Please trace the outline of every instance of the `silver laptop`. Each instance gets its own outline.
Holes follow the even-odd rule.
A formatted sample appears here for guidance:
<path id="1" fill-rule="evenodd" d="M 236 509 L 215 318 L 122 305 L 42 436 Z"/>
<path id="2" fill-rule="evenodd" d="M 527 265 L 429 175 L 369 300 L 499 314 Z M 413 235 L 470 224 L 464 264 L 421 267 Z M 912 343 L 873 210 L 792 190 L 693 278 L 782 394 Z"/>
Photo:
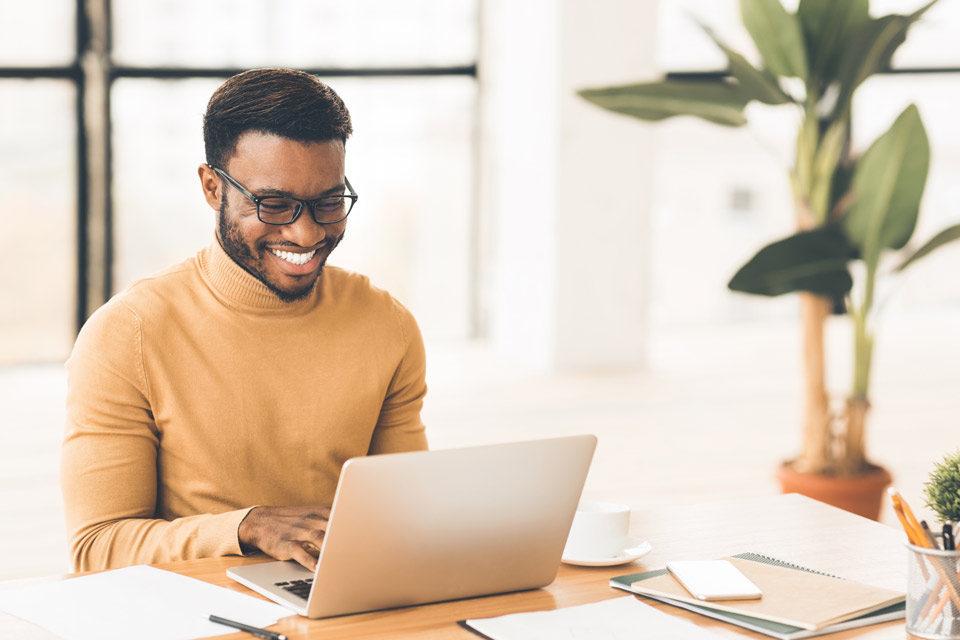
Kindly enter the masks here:
<path id="1" fill-rule="evenodd" d="M 227 576 L 310 619 L 542 587 L 553 582 L 597 441 L 594 435 L 577 436 L 456 449 L 381 455 L 349 459 L 342 469 L 325 538 L 314 573 L 291 561 L 240 566 L 227 570 Z"/>

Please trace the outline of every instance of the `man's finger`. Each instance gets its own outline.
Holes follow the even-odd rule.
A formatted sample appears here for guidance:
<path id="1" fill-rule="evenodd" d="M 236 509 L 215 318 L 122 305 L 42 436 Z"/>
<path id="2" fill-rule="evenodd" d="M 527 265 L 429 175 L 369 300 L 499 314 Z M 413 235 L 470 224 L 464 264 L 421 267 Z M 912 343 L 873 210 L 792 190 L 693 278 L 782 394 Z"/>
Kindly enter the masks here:
<path id="1" fill-rule="evenodd" d="M 317 562 L 316 558 L 306 551 L 301 544 L 294 542 L 289 542 L 287 546 L 288 548 L 290 558 L 291 558 L 306 568 L 312 571 L 315 571 Z"/>
<path id="2" fill-rule="evenodd" d="M 329 510 L 326 510 L 326 514 L 321 511 L 310 512 L 301 516 L 301 521 L 303 525 L 312 528 L 318 527 L 324 530 L 326 529 L 326 524 L 328 520 Z"/>
<path id="3" fill-rule="evenodd" d="M 312 546 L 319 550 L 323 543 L 325 536 L 325 524 L 323 529 L 309 529 L 305 528 L 300 531 L 296 537 L 299 541 Z"/>

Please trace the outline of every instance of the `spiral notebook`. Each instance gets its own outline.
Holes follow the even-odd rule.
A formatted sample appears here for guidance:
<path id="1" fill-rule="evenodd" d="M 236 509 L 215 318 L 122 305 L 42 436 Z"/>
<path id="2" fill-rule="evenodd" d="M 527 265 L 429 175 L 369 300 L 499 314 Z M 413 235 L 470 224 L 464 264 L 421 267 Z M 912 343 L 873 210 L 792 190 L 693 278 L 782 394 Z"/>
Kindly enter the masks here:
<path id="1" fill-rule="evenodd" d="M 727 558 L 764 592 L 762 600 L 746 601 L 713 601 L 709 603 L 693 598 L 666 569 L 616 577 L 609 582 L 612 587 L 654 599 L 784 640 L 796 640 L 905 617 L 904 593 L 855 582 L 758 554 L 745 553 Z"/>

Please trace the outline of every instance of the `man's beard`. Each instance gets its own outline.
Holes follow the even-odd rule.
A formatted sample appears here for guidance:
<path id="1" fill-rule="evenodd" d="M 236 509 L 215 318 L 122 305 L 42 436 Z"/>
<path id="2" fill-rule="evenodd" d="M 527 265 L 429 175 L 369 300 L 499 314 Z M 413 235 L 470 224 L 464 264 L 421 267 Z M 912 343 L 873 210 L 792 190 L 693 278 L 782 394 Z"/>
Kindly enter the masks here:
<path id="1" fill-rule="evenodd" d="M 223 248 L 229 257 L 238 265 L 253 276 L 263 284 L 282 301 L 286 303 L 292 303 L 303 299 L 310 295 L 319 279 L 329 254 L 323 258 L 319 267 L 314 281 L 300 290 L 286 291 L 279 289 L 268 281 L 267 275 L 262 263 L 262 258 L 254 255 L 249 246 L 245 242 L 238 226 L 235 221 L 229 220 L 226 211 L 226 200 L 225 196 L 221 198 L 218 222 L 219 237 Z M 343 237 L 343 233 L 333 241 L 333 250 L 339 244 Z"/>

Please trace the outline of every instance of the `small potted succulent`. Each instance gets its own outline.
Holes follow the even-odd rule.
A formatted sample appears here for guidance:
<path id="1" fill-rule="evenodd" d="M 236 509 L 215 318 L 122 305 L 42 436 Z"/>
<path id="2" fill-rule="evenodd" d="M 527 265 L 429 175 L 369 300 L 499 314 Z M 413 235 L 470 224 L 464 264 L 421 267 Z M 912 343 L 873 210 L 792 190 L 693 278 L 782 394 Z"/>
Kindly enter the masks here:
<path id="1" fill-rule="evenodd" d="M 940 462 L 935 464 L 935 468 L 931 473 L 928 481 L 924 486 L 924 494 L 927 507 L 937 515 L 942 523 L 951 523 L 955 529 L 960 519 L 960 449 L 953 454 L 947 456 Z"/>

